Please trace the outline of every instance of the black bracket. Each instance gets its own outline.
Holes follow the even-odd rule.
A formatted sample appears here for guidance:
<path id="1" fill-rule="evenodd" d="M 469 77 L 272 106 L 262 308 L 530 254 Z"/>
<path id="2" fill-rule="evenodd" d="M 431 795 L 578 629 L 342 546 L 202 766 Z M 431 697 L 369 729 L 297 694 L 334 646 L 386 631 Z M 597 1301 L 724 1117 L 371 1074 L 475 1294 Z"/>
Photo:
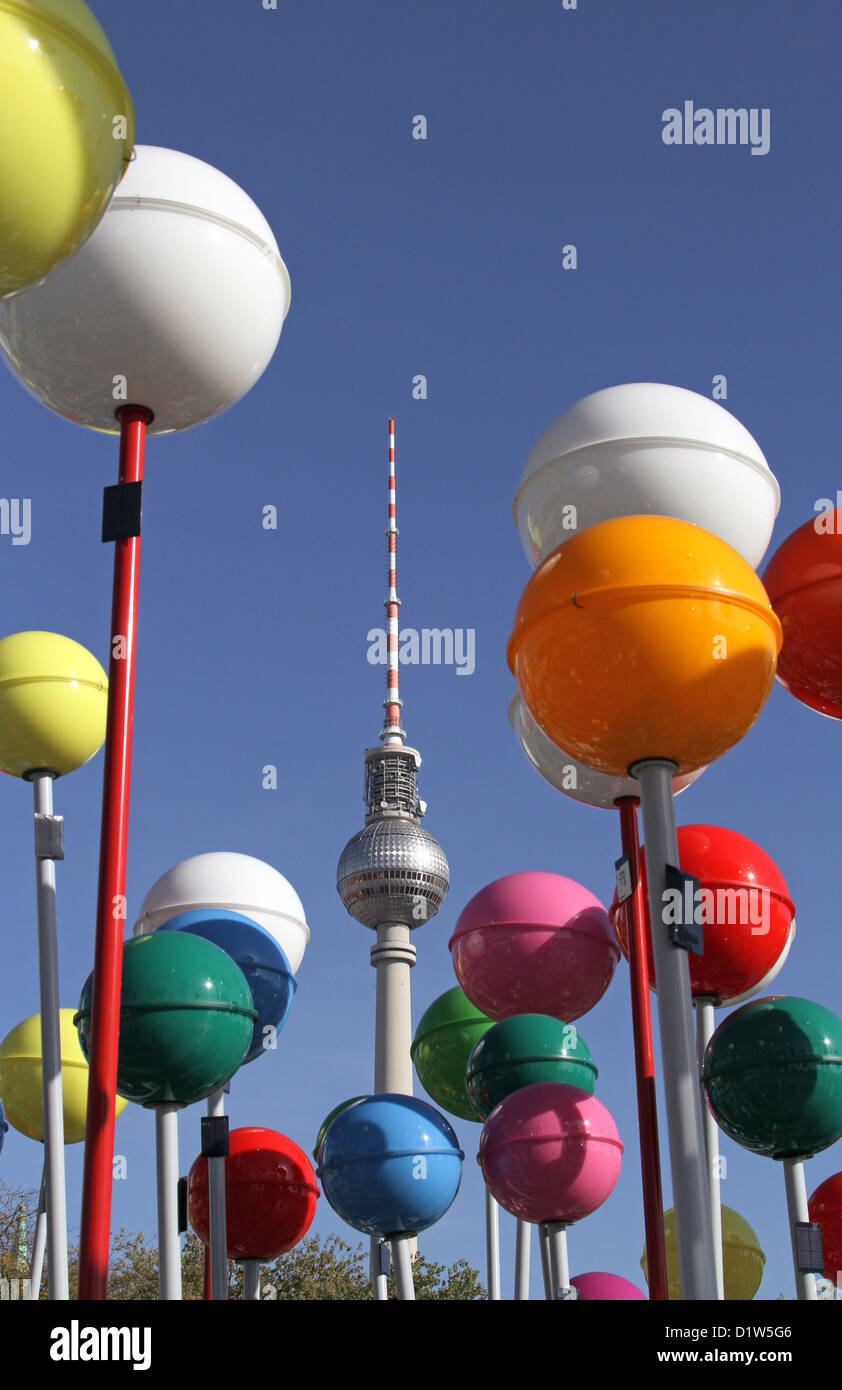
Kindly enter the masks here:
<path id="1" fill-rule="evenodd" d="M 35 813 L 34 819 L 35 833 L 35 859 L 54 860 L 64 860 L 64 832 L 63 817 L 39 813 Z"/>
<path id="2" fill-rule="evenodd" d="M 630 856 L 625 854 L 615 862 L 615 872 L 618 904 L 621 904 L 632 896 L 634 891 L 634 884 L 632 878 Z"/>
<path id="3" fill-rule="evenodd" d="M 680 948 L 701 956 L 704 952 L 702 924 L 696 920 L 696 907 L 699 900 L 700 883 L 698 879 L 667 863 L 665 867 L 666 888 L 672 899 L 670 921 L 665 921 L 667 902 L 662 905 L 662 919 L 669 928 L 672 942 Z"/>
<path id="4" fill-rule="evenodd" d="M 121 483 L 105 487 L 103 493 L 102 542 L 107 542 L 130 539 L 141 535 L 142 502 L 142 482 Z"/>
<path id="5" fill-rule="evenodd" d="M 201 1155 L 207 1159 L 216 1158 L 226 1158 L 229 1154 L 229 1120 L 227 1116 L 206 1116 L 201 1118 Z"/>
<path id="6" fill-rule="evenodd" d="M 179 1177 L 178 1182 L 177 1198 L 178 1234 L 186 1233 L 188 1229 L 188 1179 L 185 1177 Z"/>
<path id="7" fill-rule="evenodd" d="M 796 1222 L 794 1226 L 796 1259 L 799 1271 L 803 1273 L 822 1273 L 824 1266 L 824 1262 L 820 1224 L 815 1222 Z"/>

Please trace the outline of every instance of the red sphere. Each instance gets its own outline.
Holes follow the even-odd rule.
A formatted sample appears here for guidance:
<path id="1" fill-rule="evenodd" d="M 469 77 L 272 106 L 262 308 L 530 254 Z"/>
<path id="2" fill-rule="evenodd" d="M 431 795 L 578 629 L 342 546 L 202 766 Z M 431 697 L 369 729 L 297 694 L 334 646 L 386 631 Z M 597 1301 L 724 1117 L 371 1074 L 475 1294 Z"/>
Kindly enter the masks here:
<path id="1" fill-rule="evenodd" d="M 824 1263 L 823 1276 L 836 1285 L 842 1269 L 842 1173 L 837 1173 L 824 1181 L 813 1194 L 808 1203 L 809 1220 L 820 1224 Z"/>
<path id="2" fill-rule="evenodd" d="M 777 678 L 794 697 L 816 711 L 833 718 L 842 719 L 842 507 L 821 513 L 801 526 L 785 540 L 773 556 L 763 576 L 763 582 L 783 630 L 783 643 L 777 666 Z"/>
<path id="3" fill-rule="evenodd" d="M 680 869 L 697 877 L 702 890 L 701 913 L 704 932 L 704 956 L 688 953 L 692 996 L 711 999 L 724 1004 L 734 1002 L 752 992 L 765 982 L 788 947 L 795 911 L 784 878 L 772 859 L 750 839 L 725 827 L 698 825 L 678 827 Z M 608 913 L 624 956 L 628 959 L 629 900 L 618 906 L 616 890 Z M 649 981 L 653 989 L 655 982 L 644 851 L 640 851 L 646 915 Z"/>
<path id="4" fill-rule="evenodd" d="M 287 1252 L 301 1240 L 312 1222 L 319 1192 L 312 1166 L 307 1156 L 293 1141 L 272 1130 L 254 1127 L 246 1127 L 230 1131 L 228 1157 L 226 1161 L 227 1257 L 232 1260 L 255 1259 L 268 1262 Z M 188 1186 L 189 1222 L 206 1246 L 209 1242 L 208 1160 L 200 1155 L 191 1167 Z"/>

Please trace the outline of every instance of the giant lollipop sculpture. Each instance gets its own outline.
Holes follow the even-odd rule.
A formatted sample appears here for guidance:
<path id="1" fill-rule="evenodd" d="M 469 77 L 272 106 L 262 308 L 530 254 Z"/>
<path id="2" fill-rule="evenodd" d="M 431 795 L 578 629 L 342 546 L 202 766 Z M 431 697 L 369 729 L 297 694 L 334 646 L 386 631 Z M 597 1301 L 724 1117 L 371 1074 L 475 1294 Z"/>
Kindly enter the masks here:
<path id="1" fill-rule="evenodd" d="M 565 1232 L 568 1225 L 592 1213 L 607 1200 L 619 1177 L 623 1148 L 611 1115 L 598 1100 L 574 1085 L 550 1082 L 530 1085 L 510 1093 L 490 1114 L 483 1129 L 478 1158 L 486 1182 L 502 1206 L 520 1219 L 541 1226 L 546 1248 L 545 1283 L 548 1298 L 571 1297 Z"/>
<path id="2" fill-rule="evenodd" d="M 528 707 L 547 736 L 582 762 L 614 776 L 630 770 L 640 781 L 649 864 L 650 913 L 663 927 L 653 934 L 671 1155 L 684 1289 L 690 1299 L 715 1298 L 715 1263 L 704 1164 L 704 1140 L 686 955 L 664 916 L 668 883 L 667 866 L 678 866 L 671 778 L 704 766 L 733 746 L 757 718 L 771 687 L 781 630 L 759 581 L 744 559 L 721 540 L 686 522 L 660 517 L 630 517 L 601 523 L 565 542 L 536 572 L 521 598 L 508 655 Z"/>
<path id="3" fill-rule="evenodd" d="M 227 953 L 207 939 L 178 930 L 130 939 L 123 951 L 120 1031 L 117 1087 L 120 1094 L 155 1111 L 156 1127 L 160 1297 L 165 1300 L 181 1299 L 181 1276 L 177 1201 L 179 1171 L 177 1110 L 204 1098 L 220 1088 L 242 1064 L 251 1044 L 256 1013 L 245 977 Z M 89 1053 L 94 978 L 85 983 L 76 1019 L 83 1051 Z"/>
<path id="4" fill-rule="evenodd" d="M 302 902 L 288 880 L 273 867 L 254 857 L 231 852 L 214 852 L 188 857 L 163 874 L 146 894 L 133 932 L 144 935 L 187 913 L 230 914 L 243 918 L 267 932 L 282 952 L 292 975 L 299 969 L 310 936 Z M 209 1158 L 211 1201 L 211 1297 L 226 1300 L 228 1286 L 225 1250 L 225 1152 L 227 1123 L 224 1113 L 224 1090 L 220 1086 L 208 1098 L 208 1127 L 218 1132 L 213 1146 L 219 1151 Z M 221 929 L 230 948 L 232 944 L 230 925 Z M 236 945 L 234 955 L 244 960 L 242 953 Z"/>
<path id="5" fill-rule="evenodd" d="M 244 1263 L 244 1298 L 260 1300 L 260 1265 L 275 1260 L 299 1243 L 314 1218 L 319 1191 L 312 1166 L 303 1151 L 290 1139 L 272 1130 L 252 1127 L 230 1131 L 230 1150 L 226 1166 L 227 1258 Z M 210 1208 L 208 1159 L 200 1155 L 191 1166 L 188 1182 L 188 1214 L 191 1225 L 207 1247 L 210 1240 Z"/>
<path id="6" fill-rule="evenodd" d="M 391 1242 L 398 1299 L 414 1300 L 410 1247 L 410 1239 L 439 1220 L 450 1207 L 459 1188 L 463 1155 L 451 1126 L 433 1107 L 410 1096 L 379 1094 L 345 1106 L 328 1126 L 321 1144 L 317 1174 L 329 1205 L 354 1229 Z"/>
<path id="7" fill-rule="evenodd" d="M 836 1173 L 824 1181 L 811 1196 L 808 1203 L 809 1220 L 820 1225 L 823 1253 L 823 1275 L 838 1288 L 842 1288 L 842 1173 Z"/>
<path id="8" fill-rule="evenodd" d="M 749 1301 L 754 1298 L 761 1284 L 766 1257 L 754 1231 L 747 1221 L 731 1208 L 723 1205 L 719 1213 L 720 1229 L 720 1246 L 723 1257 L 723 1299 L 727 1301 Z M 671 1209 L 664 1214 L 668 1271 L 668 1295 L 670 1300 L 679 1301 L 682 1295 L 678 1264 L 675 1211 Z M 645 1246 L 640 1263 L 647 1281 L 651 1279 L 648 1250 Z"/>
<path id="9" fill-rule="evenodd" d="M 466 1067 L 474 1046 L 494 1022 L 467 1000 L 460 987 L 456 986 L 442 994 L 426 1009 L 417 1026 L 411 1049 L 411 1056 L 419 1079 L 426 1092 L 435 1103 L 456 1118 L 476 1122 L 478 1117 L 466 1093 Z M 491 1302 L 500 1299 L 499 1217 L 496 1203 L 486 1188 L 486 1257 L 488 1297 Z"/>
<path id="10" fill-rule="evenodd" d="M 709 1104 L 721 1128 L 735 1141 L 752 1152 L 783 1161 L 798 1300 L 816 1300 L 815 1269 L 805 1268 L 798 1249 L 797 1228 L 809 1220 L 803 1160 L 836 1142 L 842 1135 L 842 1020 L 822 1006 L 797 997 L 771 997 L 747 1002 L 721 1023 L 708 1044 L 703 1063 L 703 1083 Z"/>
<path id="11" fill-rule="evenodd" d="M 268 223 L 250 198 L 229 178 L 191 155 L 140 145 L 130 170 L 93 236 L 41 285 L 0 302 L 0 348 L 13 371 L 45 405 L 74 422 L 99 431 L 121 432 L 119 482 L 105 493 L 103 540 L 115 543 L 109 695 L 104 782 L 91 1047 L 90 1124 L 85 1156 L 80 1253 L 80 1297 L 106 1297 L 113 1140 L 112 1108 L 116 1075 L 122 928 L 113 906 L 124 901 L 129 796 L 143 462 L 146 434 L 185 430 L 212 418 L 239 400 L 259 378 L 274 352 L 289 304 L 289 278 Z"/>
<path id="12" fill-rule="evenodd" d="M 698 911 L 705 931 L 705 954 L 689 956 L 690 985 L 696 1013 L 699 1067 L 714 1029 L 714 1008 L 741 1003 L 767 986 L 784 965 L 795 932 L 794 909 L 782 873 L 766 853 L 746 837 L 721 826 L 697 825 L 677 828 L 679 867 L 699 883 Z M 725 1297 L 721 1235 L 718 1133 L 712 1112 L 707 1108 L 704 1113 L 709 1186 L 719 1298 Z M 627 955 L 632 928 L 629 899 L 620 903 L 616 892 L 609 912 L 622 950 Z M 645 913 L 648 982 L 655 988 L 650 915 Z M 641 894 L 645 896 L 647 887 L 645 850 L 640 861 Z"/>
<path id="13" fill-rule="evenodd" d="M 806 522 L 786 539 L 772 557 L 764 573 L 764 583 L 783 628 L 783 644 L 778 663 L 777 676 L 783 686 L 799 701 L 818 712 L 834 719 L 842 719 L 842 507 L 826 511 Z"/>
<path id="14" fill-rule="evenodd" d="M 0 17 L 0 297 L 17 293 L 41 280 L 87 239 L 99 222 L 115 188 L 129 165 L 134 137 L 134 116 L 131 101 L 102 28 L 83 0 L 1 0 Z"/>
<path id="15" fill-rule="evenodd" d="M 95 657 L 79 644 L 58 634 L 25 631 L 0 640 L 0 770 L 33 783 L 34 803 L 44 1134 L 44 1188 L 49 1248 L 49 1298 L 68 1299 L 67 1230 L 60 1036 L 55 861 L 64 858 L 63 819 L 53 815 L 53 780 L 86 764 L 101 747 L 105 735 L 107 676 Z"/>

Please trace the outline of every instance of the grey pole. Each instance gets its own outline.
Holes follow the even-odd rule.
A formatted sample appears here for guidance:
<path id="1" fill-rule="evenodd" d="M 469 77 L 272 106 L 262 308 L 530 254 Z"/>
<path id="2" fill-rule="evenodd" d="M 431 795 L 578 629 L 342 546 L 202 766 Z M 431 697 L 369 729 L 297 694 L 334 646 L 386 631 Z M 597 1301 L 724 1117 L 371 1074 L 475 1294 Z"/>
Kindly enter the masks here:
<path id="1" fill-rule="evenodd" d="M 784 1158 L 783 1162 L 795 1277 L 798 1301 L 817 1301 L 817 1288 L 815 1274 L 801 1271 L 798 1266 L 795 1229 L 797 1222 L 809 1222 L 808 1203 L 803 1159 L 798 1158 Z"/>
<path id="2" fill-rule="evenodd" d="M 688 954 L 672 942 L 663 915 L 667 863 L 679 868 L 679 859 L 672 786 L 677 764 L 663 759 L 650 759 L 636 763 L 628 771 L 640 781 L 659 1022 L 681 1287 L 685 1301 L 716 1300 L 717 1288 L 709 1191 L 705 1166 L 705 1137 L 692 1017 Z"/>
<path id="3" fill-rule="evenodd" d="M 249 1259 L 244 1261 L 244 1301 L 260 1301 L 261 1270 L 261 1261 L 256 1259 Z"/>
<path id="4" fill-rule="evenodd" d="M 501 1299 L 500 1284 L 500 1253 L 499 1210 L 497 1202 L 486 1186 L 485 1195 L 486 1244 L 487 1259 L 488 1301 L 497 1301 Z"/>
<path id="5" fill-rule="evenodd" d="M 376 944 L 371 948 L 370 957 L 376 973 L 375 1066 L 374 1093 L 413 1095 L 413 1066 L 410 1052 L 412 1041 L 410 971 L 416 960 L 416 949 L 410 938 L 410 926 L 397 923 L 386 923 L 376 927 Z"/>
<path id="6" fill-rule="evenodd" d="M 46 1213 L 46 1163 L 45 1161 L 41 1182 L 33 1243 L 33 1250 L 30 1268 L 30 1300 L 38 1301 L 39 1297 L 42 1274 L 47 1232 Z"/>
<path id="7" fill-rule="evenodd" d="M 162 1301 L 176 1301 L 182 1298 L 181 1275 L 181 1253 L 178 1226 L 178 1192 L 179 1170 L 178 1141 L 178 1104 L 155 1105 L 159 1274 L 159 1296 Z"/>
<path id="8" fill-rule="evenodd" d="M 543 1245 L 547 1253 L 547 1271 L 549 1276 L 550 1290 L 547 1296 L 554 1300 L 558 1300 L 562 1291 L 571 1290 L 566 1232 L 566 1224 L 555 1222 L 542 1223 Z"/>
<path id="9" fill-rule="evenodd" d="M 49 1300 L 69 1300 L 63 1107 L 61 1067 L 58 958 L 57 951 L 55 857 L 63 858 L 62 821 L 53 816 L 52 772 L 40 771 L 31 775 L 34 795 L 36 875 L 38 928 L 42 1067 L 42 1095 L 45 1157 Z"/>
<path id="10" fill-rule="evenodd" d="M 404 1236 L 392 1237 L 391 1244 L 392 1256 L 395 1269 L 397 1299 L 415 1301 L 415 1296 L 412 1270 L 411 1243 L 410 1238 Z"/>
<path id="11" fill-rule="evenodd" d="M 724 1301 L 724 1273 L 723 1256 L 718 1125 L 702 1093 L 702 1105 L 705 1133 L 711 1223 L 713 1240 L 717 1294 L 717 1300 Z M 695 999 L 697 1052 L 700 1079 L 705 1051 L 715 1028 L 714 1003 L 712 999 L 699 997 Z"/>
<path id="12" fill-rule="evenodd" d="M 518 1219 L 516 1229 L 515 1280 L 514 1300 L 528 1300 L 530 1296 L 530 1268 L 531 1236 L 532 1228 L 529 1222 Z"/>
<path id="13" fill-rule="evenodd" d="M 227 1219 L 226 1200 L 225 1158 L 208 1158 L 209 1187 L 209 1221 L 211 1292 L 212 1300 L 228 1301 Z M 224 1089 L 220 1088 L 208 1098 L 207 1113 L 209 1117 L 223 1117 L 225 1112 L 224 1099 Z"/>
<path id="14" fill-rule="evenodd" d="M 539 1245 L 541 1261 L 545 1301 L 554 1299 L 553 1284 L 553 1277 L 551 1255 L 549 1244 L 549 1231 L 546 1223 L 540 1223 L 538 1228 L 539 1232 Z"/>

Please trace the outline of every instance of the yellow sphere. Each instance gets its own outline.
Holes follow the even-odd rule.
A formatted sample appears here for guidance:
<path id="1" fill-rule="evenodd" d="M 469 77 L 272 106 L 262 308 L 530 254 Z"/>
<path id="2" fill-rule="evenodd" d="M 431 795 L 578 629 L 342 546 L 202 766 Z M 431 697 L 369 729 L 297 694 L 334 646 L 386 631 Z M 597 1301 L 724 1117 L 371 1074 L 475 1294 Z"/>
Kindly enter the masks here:
<path id="1" fill-rule="evenodd" d="M 105 34 L 84 0 L 0 0 L 0 297 L 33 286 L 87 239 L 98 223 L 130 159 L 134 141 L 134 115 L 131 101 Z"/>
<path id="2" fill-rule="evenodd" d="M 650 515 L 607 520 L 577 534 L 556 549 L 530 578 L 518 607 L 507 656 L 528 708 L 546 735 L 574 758 L 601 773 L 623 777 L 634 762 L 655 757 L 673 760 L 684 775 L 711 763 L 739 741 L 755 721 L 772 687 L 782 630 L 759 578 L 740 554 L 721 539 L 687 522 Z"/>
<path id="3" fill-rule="evenodd" d="M 108 681 L 105 671 L 90 652 L 74 640 L 47 632 L 23 632 L 0 639 L 0 771 L 22 777 L 34 770 L 45 769 L 61 776 L 83 765 L 93 757 L 105 740 Z"/>
<path id="4" fill-rule="evenodd" d="M 752 1228 L 739 1214 L 727 1206 L 722 1206 L 721 1212 L 724 1294 L 726 1301 L 751 1301 L 760 1287 L 766 1257 Z M 664 1220 L 669 1300 L 681 1301 L 681 1292 L 674 1208 L 665 1213 Z M 648 1284 L 646 1246 L 640 1262 Z"/>
<path id="5" fill-rule="evenodd" d="M 15 1027 L 0 1045 L 0 1095 L 9 1124 L 30 1138 L 43 1141 L 41 1042 L 41 1014 L 36 1014 Z M 79 1043 L 77 1031 L 73 1024 L 75 1009 L 60 1009 L 60 1036 L 65 1144 L 81 1142 L 85 1136 L 88 1083 L 88 1065 Z M 128 1103 L 118 1096 L 114 1115 L 119 1115 Z"/>

